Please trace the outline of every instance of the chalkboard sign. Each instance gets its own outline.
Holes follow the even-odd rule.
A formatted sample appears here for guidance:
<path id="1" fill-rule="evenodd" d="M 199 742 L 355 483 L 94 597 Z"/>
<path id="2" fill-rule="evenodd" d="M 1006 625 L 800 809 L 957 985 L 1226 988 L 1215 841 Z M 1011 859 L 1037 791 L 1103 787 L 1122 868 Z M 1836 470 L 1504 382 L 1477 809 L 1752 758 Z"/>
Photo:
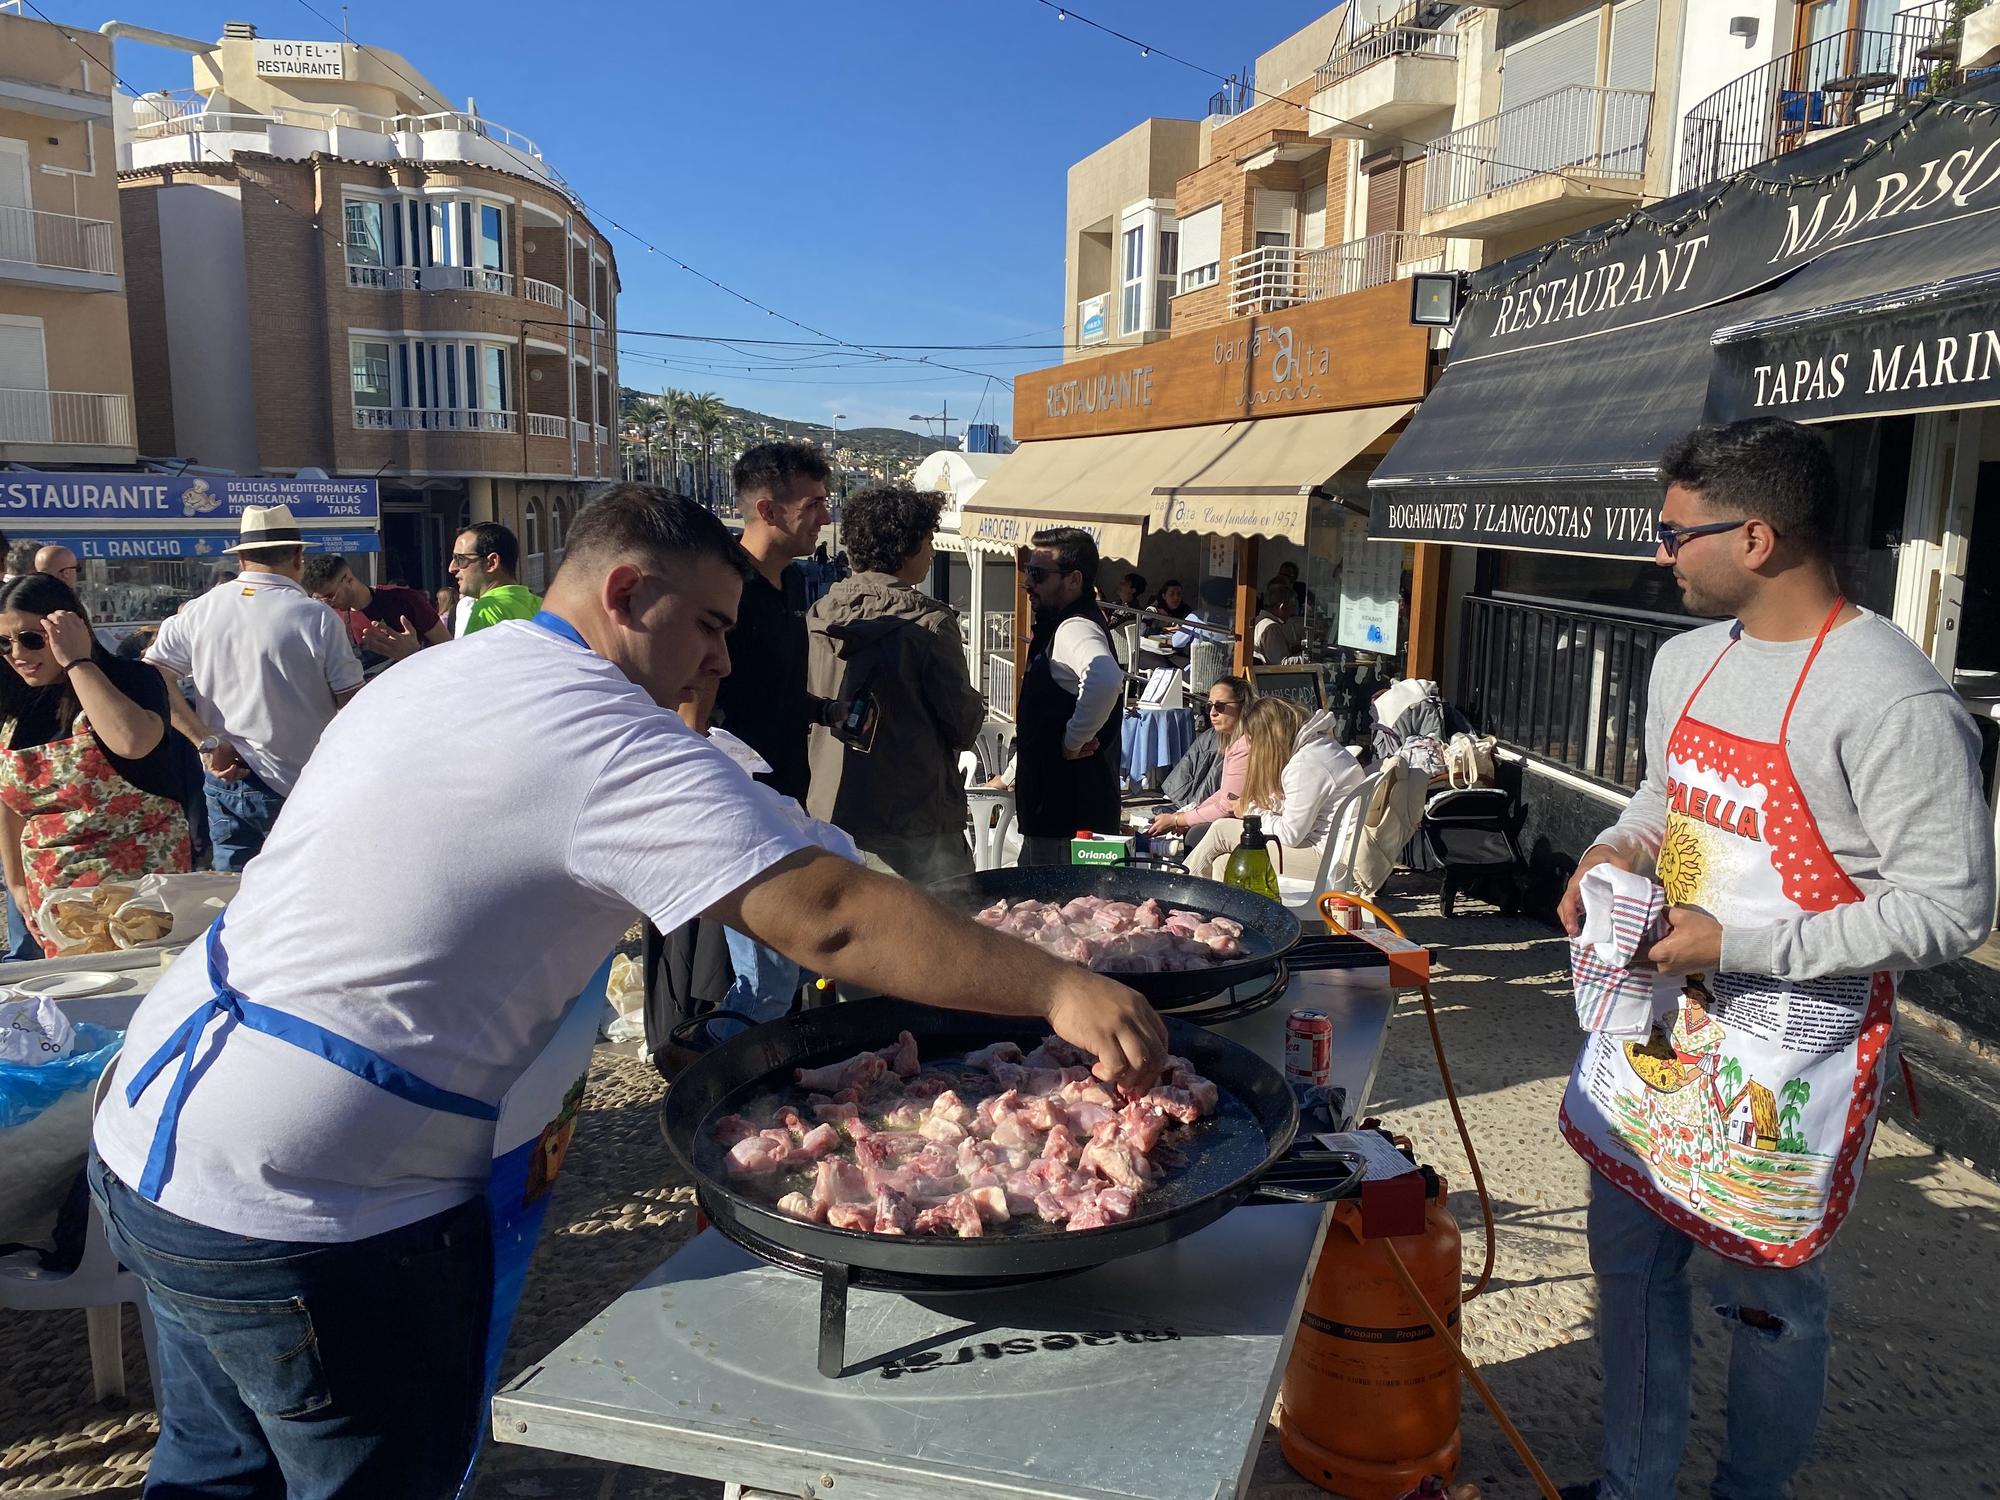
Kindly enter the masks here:
<path id="1" fill-rule="evenodd" d="M 1287 665 L 1252 666 L 1250 674 L 1255 695 L 1287 698 L 1311 715 L 1327 707 L 1325 667 L 1315 664 L 1285 664 Z"/>

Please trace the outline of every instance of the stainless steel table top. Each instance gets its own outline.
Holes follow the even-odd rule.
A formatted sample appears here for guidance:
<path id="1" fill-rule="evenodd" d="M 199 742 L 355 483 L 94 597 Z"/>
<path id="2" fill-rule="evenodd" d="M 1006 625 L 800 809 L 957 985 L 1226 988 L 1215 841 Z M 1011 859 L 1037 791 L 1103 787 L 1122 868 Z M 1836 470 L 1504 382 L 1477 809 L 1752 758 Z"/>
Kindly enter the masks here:
<path id="1" fill-rule="evenodd" d="M 830 1381 L 815 1370 L 818 1282 L 763 1264 L 710 1228 L 494 1399 L 494 1432 L 500 1441 L 725 1481 L 815 1500 L 902 1500 L 943 1495 L 1081 1500 L 1217 1500 L 1246 1488 L 1324 1232 L 1325 1210 L 1303 1206 L 1243 1207 L 1177 1244 L 1068 1277 L 1008 1290 L 916 1298 L 859 1290 L 849 1293 L 847 1375 Z"/>

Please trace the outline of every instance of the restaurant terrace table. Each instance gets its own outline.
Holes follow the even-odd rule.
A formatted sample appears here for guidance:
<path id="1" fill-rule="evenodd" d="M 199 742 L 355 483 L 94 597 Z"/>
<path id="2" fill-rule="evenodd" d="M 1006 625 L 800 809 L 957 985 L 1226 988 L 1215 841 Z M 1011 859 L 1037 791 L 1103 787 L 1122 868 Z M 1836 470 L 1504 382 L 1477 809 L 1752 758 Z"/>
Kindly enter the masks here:
<path id="1" fill-rule="evenodd" d="M 1125 714 L 1121 728 L 1123 773 L 1127 784 L 1156 786 L 1159 780 L 1186 752 L 1194 737 L 1193 714 L 1187 707 L 1140 707 Z"/>

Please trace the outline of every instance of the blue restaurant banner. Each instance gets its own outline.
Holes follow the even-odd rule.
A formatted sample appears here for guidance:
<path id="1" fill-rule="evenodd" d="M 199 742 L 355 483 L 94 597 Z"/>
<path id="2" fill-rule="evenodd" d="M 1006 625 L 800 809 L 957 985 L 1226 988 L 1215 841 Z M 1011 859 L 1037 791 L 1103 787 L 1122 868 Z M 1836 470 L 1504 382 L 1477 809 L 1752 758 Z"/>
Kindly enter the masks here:
<path id="1" fill-rule="evenodd" d="M 379 489 L 375 479 L 317 479 L 111 473 L 21 472 L 0 473 L 0 525 L 12 530 L 41 523 L 234 521 L 249 506 L 288 505 L 300 522 L 343 522 L 373 525 L 379 518 Z"/>
<path id="2" fill-rule="evenodd" d="M 31 539 L 40 543 L 66 546 L 84 561 L 98 560 L 111 562 L 222 560 L 225 550 L 235 543 L 235 533 L 224 530 L 193 532 L 127 528 L 86 532 L 35 532 Z M 381 551 L 380 534 L 373 530 L 308 528 L 305 541 L 309 551 L 352 556 Z"/>

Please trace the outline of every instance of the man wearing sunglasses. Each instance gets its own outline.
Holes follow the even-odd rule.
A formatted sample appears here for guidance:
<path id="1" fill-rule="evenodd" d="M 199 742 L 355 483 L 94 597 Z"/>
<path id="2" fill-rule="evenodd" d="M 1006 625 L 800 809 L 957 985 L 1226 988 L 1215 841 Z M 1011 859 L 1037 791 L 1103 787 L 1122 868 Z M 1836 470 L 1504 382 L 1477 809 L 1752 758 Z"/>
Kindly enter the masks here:
<path id="1" fill-rule="evenodd" d="M 466 636 L 505 620 L 531 618 L 540 607 L 541 598 L 515 578 L 519 560 L 519 542 L 510 528 L 495 522 L 480 522 L 456 535 L 447 568 L 463 596 L 473 601 L 460 633 Z"/>
<path id="2" fill-rule="evenodd" d="M 1118 712 L 1124 677 L 1093 594 L 1099 559 L 1094 539 L 1078 528 L 1058 528 L 1037 532 L 1021 560 L 1022 575 L 1034 605 L 1035 623 L 1017 709 L 1016 778 L 1017 819 L 1024 838 L 1020 864 L 1068 863 L 1068 842 L 1079 829 L 1113 833 L 1118 827 L 1120 743 Z"/>
<path id="3" fill-rule="evenodd" d="M 1725 618 L 1661 646 L 1651 675 L 1646 724 L 1647 776 L 1625 813 L 1585 855 L 1560 907 L 1571 936 L 1582 930 L 1582 875 L 1605 863 L 1655 879 L 1666 889 L 1666 930 L 1640 960 L 1663 975 L 1688 976 L 1686 995 L 1654 1016 L 1649 1036 L 1588 1035 L 1563 1098 L 1561 1128 L 1594 1171 L 1587 1223 L 1604 1367 L 1602 1478 L 1564 1493 L 1606 1500 L 1667 1500 L 1675 1494 L 1690 1414 L 1690 1254 L 1698 1243 L 1720 1257 L 1703 1304 L 1720 1316 L 1732 1342 L 1724 1453 L 1713 1484 L 1716 1496 L 1778 1497 L 1810 1453 L 1827 1382 L 1830 1313 L 1821 1253 L 1851 1205 L 1887 1085 L 1897 978 L 1966 954 L 1987 936 L 1995 900 L 1991 820 L 1981 792 L 1978 736 L 1964 707 L 1921 650 L 1888 621 L 1844 599 L 1831 553 L 1842 498 L 1832 454 L 1813 430 L 1773 418 L 1693 431 L 1665 454 L 1655 565 L 1670 568 L 1691 612 Z"/>

